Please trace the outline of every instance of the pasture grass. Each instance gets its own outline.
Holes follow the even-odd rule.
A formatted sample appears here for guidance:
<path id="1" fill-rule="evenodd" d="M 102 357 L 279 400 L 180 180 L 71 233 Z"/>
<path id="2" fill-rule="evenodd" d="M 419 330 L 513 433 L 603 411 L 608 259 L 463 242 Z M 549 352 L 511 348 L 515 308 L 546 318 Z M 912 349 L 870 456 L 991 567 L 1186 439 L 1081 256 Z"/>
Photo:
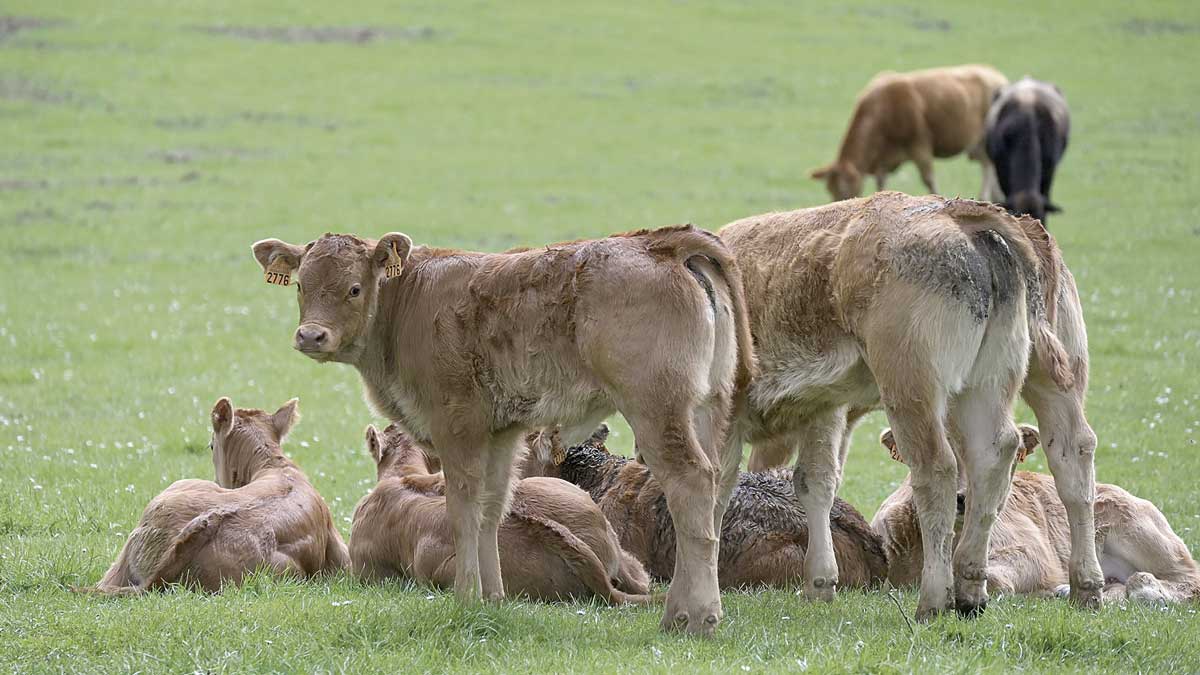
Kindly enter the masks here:
<path id="1" fill-rule="evenodd" d="M 1109 607 L 1098 613 L 1076 612 L 1061 602 L 1001 598 L 980 619 L 911 626 L 885 594 L 842 593 L 832 605 L 811 606 L 790 592 L 726 593 L 726 618 L 716 639 L 700 641 L 657 632 L 659 610 L 524 603 L 462 609 L 447 594 L 405 585 L 365 586 L 345 577 L 308 584 L 262 578 L 217 597 L 177 591 L 118 601 L 76 596 L 66 588 L 95 582 L 109 564 L 149 498 L 180 477 L 210 477 L 207 413 L 221 394 L 242 406 L 273 407 L 299 395 L 304 418 L 285 448 L 307 471 L 346 532 L 353 505 L 375 480 L 360 434 L 371 418 L 352 369 L 314 364 L 288 348 L 296 317 L 294 291 L 264 285 L 248 244 L 268 235 L 302 243 L 328 230 L 375 235 L 402 229 L 419 242 L 492 250 L 688 221 L 711 229 L 743 215 L 824 203 L 827 195 L 806 173 L 833 158 L 856 93 L 875 72 L 967 62 L 990 62 L 1014 79 L 1028 72 L 1060 84 L 1073 108 L 1073 135 L 1054 193 L 1066 212 L 1049 223 L 1079 281 L 1091 335 L 1092 377 L 1089 417 L 1100 438 L 1098 475 L 1158 504 L 1193 550 L 1200 542 L 1197 361 L 1200 357 L 1200 133 L 1194 62 L 1200 43 L 1200 4 L 1175 2 L 841 3 L 609 3 L 389 2 L 311 3 L 288 12 L 269 2 L 11 2 L 0 19 L 0 655 L 4 672 L 679 671 L 1200 671 L 1200 634 L 1194 608 Z M 904 474 L 874 442 L 884 419 L 876 414 L 856 434 L 842 494 L 869 516 Z M 976 165 L 957 158 L 935 167 L 944 194 L 975 195 L 980 181 Z M 916 170 L 906 166 L 890 187 L 921 192 Z M 614 447 L 630 450 L 629 430 L 615 423 Z M 895 595 L 910 615 L 916 594 Z"/>

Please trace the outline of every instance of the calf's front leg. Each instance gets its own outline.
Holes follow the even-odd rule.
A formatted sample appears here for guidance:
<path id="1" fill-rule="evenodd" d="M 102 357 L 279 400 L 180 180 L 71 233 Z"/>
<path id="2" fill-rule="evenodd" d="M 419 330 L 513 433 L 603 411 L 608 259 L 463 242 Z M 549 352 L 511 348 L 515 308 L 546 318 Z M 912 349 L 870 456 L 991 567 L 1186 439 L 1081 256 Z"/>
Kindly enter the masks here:
<path id="1" fill-rule="evenodd" d="M 502 600 L 505 595 L 498 550 L 498 530 L 507 512 L 511 496 L 513 461 L 518 445 L 515 438 L 493 439 L 488 449 L 484 479 L 484 491 L 481 497 L 481 525 L 478 554 L 480 563 L 481 589 L 484 599 L 494 601 Z"/>
<path id="2" fill-rule="evenodd" d="M 454 541 L 455 561 L 455 593 L 460 602 L 472 605 L 483 597 L 479 556 L 482 520 L 481 496 L 485 489 L 484 474 L 486 464 L 481 451 L 487 446 L 482 438 L 473 443 L 470 436 L 464 434 L 434 433 L 434 443 L 443 462 L 446 485 L 446 504 Z"/>
<path id="3" fill-rule="evenodd" d="M 793 475 L 795 497 L 804 508 L 808 518 L 809 535 L 804 567 L 804 594 L 811 600 L 829 601 L 833 599 L 838 581 L 838 569 L 833 547 L 830 518 L 833 503 L 839 480 L 839 455 L 847 418 L 848 406 L 838 406 L 818 413 L 810 417 L 799 432 L 798 456 Z"/>

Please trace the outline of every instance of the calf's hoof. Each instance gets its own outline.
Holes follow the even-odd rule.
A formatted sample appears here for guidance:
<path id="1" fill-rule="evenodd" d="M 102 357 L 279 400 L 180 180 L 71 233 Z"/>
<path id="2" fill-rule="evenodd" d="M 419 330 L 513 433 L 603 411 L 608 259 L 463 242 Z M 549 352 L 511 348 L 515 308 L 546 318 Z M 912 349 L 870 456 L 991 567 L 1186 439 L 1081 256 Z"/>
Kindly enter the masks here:
<path id="1" fill-rule="evenodd" d="M 961 618 L 968 619 L 974 619 L 981 615 L 986 609 L 988 602 L 986 595 L 983 599 L 975 601 L 956 600 L 955 607 L 957 613 Z"/>
<path id="2" fill-rule="evenodd" d="M 721 613 L 719 609 L 715 611 L 702 611 L 691 615 L 683 611 L 665 614 L 660 625 L 661 629 L 666 632 L 674 632 L 682 630 L 690 635 L 705 637 L 712 637 L 720 620 Z"/>
<path id="3" fill-rule="evenodd" d="M 980 615 L 985 609 L 989 600 L 986 582 L 986 576 L 980 572 L 965 572 L 956 579 L 955 604 L 955 609 L 959 616 L 965 618 L 974 618 Z"/>
<path id="4" fill-rule="evenodd" d="M 932 620 L 942 613 L 953 610 L 953 602 L 950 588 L 946 588 L 943 596 L 931 599 L 927 597 L 923 597 L 919 598 L 918 604 L 915 616 L 918 622 L 927 622 Z"/>
<path id="5" fill-rule="evenodd" d="M 814 577 L 804 583 L 804 595 L 809 601 L 832 602 L 836 593 L 837 579 L 829 577 Z"/>
<path id="6" fill-rule="evenodd" d="M 1097 610 L 1101 608 L 1103 603 L 1102 597 L 1102 593 L 1104 585 L 1102 581 L 1082 581 L 1071 585 L 1069 597 L 1070 602 L 1075 606 L 1082 609 L 1092 609 Z"/>
<path id="7" fill-rule="evenodd" d="M 927 623 L 933 620 L 943 613 L 949 610 L 944 607 L 940 607 L 936 606 L 932 607 L 918 607 L 915 614 L 916 621 L 920 623 Z"/>

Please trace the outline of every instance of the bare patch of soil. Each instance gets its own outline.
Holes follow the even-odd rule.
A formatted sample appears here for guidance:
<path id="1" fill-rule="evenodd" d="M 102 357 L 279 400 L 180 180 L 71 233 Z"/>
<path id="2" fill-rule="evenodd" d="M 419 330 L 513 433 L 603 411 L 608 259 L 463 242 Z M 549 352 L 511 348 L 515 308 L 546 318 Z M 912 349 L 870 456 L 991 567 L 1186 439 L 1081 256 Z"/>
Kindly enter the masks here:
<path id="1" fill-rule="evenodd" d="M 248 40 L 278 43 L 319 43 L 364 44 L 381 41 L 401 40 L 408 41 L 424 41 L 433 39 L 437 33 L 432 27 L 396 27 L 362 26 L 339 27 L 333 26 L 312 27 L 286 26 L 200 26 L 196 29 L 211 34 L 228 36 Z"/>
<path id="2" fill-rule="evenodd" d="M 7 15 L 0 15 L 0 42 L 22 31 L 33 29 L 47 28 L 61 25 L 63 22 L 59 20 L 34 17 L 26 17 Z"/>
<path id="3" fill-rule="evenodd" d="M 224 115 L 190 115 L 158 118 L 154 120 L 155 125 L 161 128 L 179 130 L 224 128 L 235 122 L 242 122 L 259 125 L 278 125 L 308 128 L 317 128 L 333 131 L 344 125 L 336 121 L 320 119 L 298 114 L 257 111 L 243 111 Z"/>
<path id="4" fill-rule="evenodd" d="M 953 26 L 950 21 L 936 16 L 931 16 L 918 7 L 896 5 L 889 6 L 851 9 L 851 13 L 892 21 L 903 21 L 916 30 L 946 32 L 952 30 Z"/>
<path id="5" fill-rule="evenodd" d="M 1139 35 L 1187 34 L 1200 32 L 1200 24 L 1179 22 L 1170 20 L 1134 18 L 1120 24 L 1120 28 L 1126 32 Z"/>
<path id="6" fill-rule="evenodd" d="M 279 156 L 275 152 L 265 149 L 231 148 L 196 147 L 186 147 L 151 151 L 146 154 L 148 158 L 170 164 L 185 164 L 190 162 L 217 159 L 263 159 Z"/>
<path id="7" fill-rule="evenodd" d="M 15 101 L 24 101 L 54 104 L 64 104 L 77 100 L 71 92 L 55 90 L 40 83 L 22 77 L 0 76 L 0 100 Z"/>

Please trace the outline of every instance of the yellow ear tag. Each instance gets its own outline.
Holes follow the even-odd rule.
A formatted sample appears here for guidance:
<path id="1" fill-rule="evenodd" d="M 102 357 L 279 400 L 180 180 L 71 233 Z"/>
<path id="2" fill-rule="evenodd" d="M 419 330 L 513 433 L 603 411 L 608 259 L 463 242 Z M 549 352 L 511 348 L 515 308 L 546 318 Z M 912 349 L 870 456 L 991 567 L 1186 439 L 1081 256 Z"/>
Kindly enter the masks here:
<path id="1" fill-rule="evenodd" d="M 392 279 L 400 276 L 403 268 L 403 262 L 396 247 L 396 243 L 391 243 L 388 248 L 388 255 L 385 267 L 385 275 L 386 279 Z"/>
<path id="2" fill-rule="evenodd" d="M 282 257 L 277 257 L 269 265 L 265 273 L 265 279 L 267 283 L 277 285 L 286 286 L 290 285 L 290 279 L 291 267 Z"/>
<path id="3" fill-rule="evenodd" d="M 893 446 L 893 447 L 889 448 L 889 452 L 891 459 L 900 463 L 904 463 L 897 449 Z"/>
<path id="4" fill-rule="evenodd" d="M 554 465 L 557 466 L 561 465 L 565 462 L 566 456 L 566 449 L 561 442 L 561 441 L 556 431 L 551 438 L 551 457 Z"/>

